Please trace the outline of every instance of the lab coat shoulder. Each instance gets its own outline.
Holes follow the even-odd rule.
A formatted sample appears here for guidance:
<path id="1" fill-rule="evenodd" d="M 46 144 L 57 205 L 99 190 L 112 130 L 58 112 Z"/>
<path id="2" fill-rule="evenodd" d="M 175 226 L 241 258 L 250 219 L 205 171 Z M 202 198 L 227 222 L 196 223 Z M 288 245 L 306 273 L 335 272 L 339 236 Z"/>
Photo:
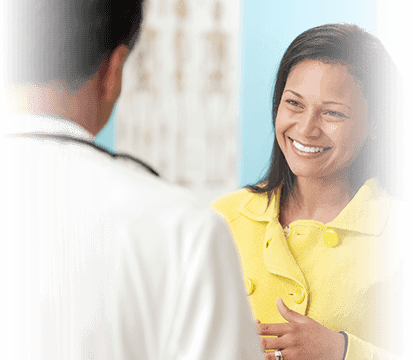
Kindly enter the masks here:
<path id="1" fill-rule="evenodd" d="M 119 171 L 116 175 L 117 179 L 113 183 L 118 184 L 112 193 L 112 201 L 116 203 L 120 198 L 119 205 L 110 204 L 123 216 L 127 207 L 128 216 L 134 224 L 145 223 L 147 228 L 151 224 L 169 235 L 163 238 L 167 241 L 173 238 L 176 245 L 188 246 L 191 241 L 198 247 L 207 242 L 209 246 L 222 242 L 225 247 L 227 232 L 225 222 L 211 210 L 201 204 L 198 198 L 190 191 L 160 177 L 156 177 L 144 170 L 127 169 L 120 164 Z"/>
<path id="2" fill-rule="evenodd" d="M 245 294 L 238 257 L 225 222 L 211 210 L 201 205 L 196 196 L 187 190 L 148 173 L 119 164 L 119 169 L 107 183 L 109 188 L 116 184 L 111 197 L 112 203 L 123 198 L 122 206 L 116 204 L 118 220 L 118 240 L 124 243 L 122 254 L 124 261 L 117 262 L 123 267 L 119 273 L 119 278 L 128 283 L 123 289 L 136 288 L 132 293 L 119 291 L 121 307 L 132 308 L 137 302 L 142 322 L 133 326 L 120 341 L 127 342 L 126 348 L 136 352 L 136 329 L 143 333 L 158 334 L 147 338 L 149 343 L 155 339 L 163 344 L 155 358 L 182 359 L 190 355 L 195 359 L 263 359 L 262 351 Z M 157 348 L 156 343 L 150 343 L 139 352 Z M 123 326 L 128 323 L 127 319 L 121 319 Z M 144 290 L 147 296 L 137 295 Z M 153 354 L 147 353 L 148 359 Z"/>
<path id="3" fill-rule="evenodd" d="M 91 222 L 98 223 L 108 221 L 116 227 L 126 227 L 137 237 L 153 238 L 157 244 L 166 244 L 170 246 L 181 247 L 182 253 L 190 253 L 189 248 L 192 244 L 199 247 L 204 243 L 208 242 L 210 246 L 220 241 L 224 247 L 226 242 L 232 243 L 226 239 L 227 233 L 222 220 L 208 208 L 201 205 L 196 196 L 190 191 L 164 179 L 153 175 L 140 166 L 126 160 L 114 160 L 108 156 L 83 145 L 69 144 L 63 156 L 69 164 L 68 171 L 65 167 L 63 176 L 69 178 L 68 191 L 71 208 L 83 207 L 90 208 L 90 212 L 100 214 L 91 218 Z"/>

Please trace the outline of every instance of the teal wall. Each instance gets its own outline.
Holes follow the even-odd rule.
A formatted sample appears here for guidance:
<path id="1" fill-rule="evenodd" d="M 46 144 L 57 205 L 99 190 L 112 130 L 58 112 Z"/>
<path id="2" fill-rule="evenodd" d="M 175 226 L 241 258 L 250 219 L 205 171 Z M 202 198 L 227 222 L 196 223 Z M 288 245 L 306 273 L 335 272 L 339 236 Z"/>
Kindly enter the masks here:
<path id="1" fill-rule="evenodd" d="M 95 138 L 95 143 L 111 151 L 115 151 L 116 128 L 116 104 L 108 122 Z"/>
<path id="2" fill-rule="evenodd" d="M 377 34 L 376 11 L 376 1 L 368 0 L 349 0 L 345 1 L 315 0 L 311 1 L 305 0 L 286 1 L 272 0 L 243 0 L 242 9 L 242 20 L 241 32 L 242 46 L 240 62 L 241 68 L 241 86 L 239 140 L 239 185 L 243 186 L 256 182 L 267 171 L 274 136 L 271 117 L 271 107 L 273 86 L 278 65 L 285 50 L 297 35 L 309 28 L 327 23 L 340 22 L 355 23 L 373 34 Z"/>

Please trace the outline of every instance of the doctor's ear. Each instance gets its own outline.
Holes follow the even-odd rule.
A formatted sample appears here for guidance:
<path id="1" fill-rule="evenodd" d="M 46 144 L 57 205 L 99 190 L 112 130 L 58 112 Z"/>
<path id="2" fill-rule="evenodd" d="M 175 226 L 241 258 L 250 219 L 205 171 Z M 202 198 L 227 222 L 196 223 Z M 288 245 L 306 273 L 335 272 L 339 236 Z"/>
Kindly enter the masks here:
<path id="1" fill-rule="evenodd" d="M 109 102 L 115 102 L 119 96 L 121 91 L 122 73 L 123 67 L 128 55 L 131 51 L 124 45 L 119 45 L 112 53 L 109 58 L 102 64 L 97 74 L 98 78 L 99 94 L 101 99 L 105 100 Z"/>

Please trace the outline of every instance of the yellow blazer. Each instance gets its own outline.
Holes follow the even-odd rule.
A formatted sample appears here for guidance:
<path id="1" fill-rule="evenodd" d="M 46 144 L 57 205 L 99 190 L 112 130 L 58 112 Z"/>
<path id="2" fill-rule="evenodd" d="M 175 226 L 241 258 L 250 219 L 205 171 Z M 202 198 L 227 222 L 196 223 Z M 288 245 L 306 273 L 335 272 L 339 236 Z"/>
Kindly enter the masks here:
<path id="1" fill-rule="evenodd" d="M 396 322 L 401 315 L 395 314 L 396 307 L 389 304 L 400 295 L 395 285 L 399 279 L 398 262 L 392 255 L 392 211 L 393 203 L 388 194 L 380 189 L 373 178 L 365 183 L 350 202 L 332 222 L 325 224 L 311 220 L 302 220 L 291 222 L 287 236 L 278 220 L 280 187 L 276 192 L 267 208 L 267 194 L 256 194 L 244 189 L 225 195 L 211 204 L 212 208 L 226 220 L 230 227 L 240 255 L 247 288 L 254 315 L 263 323 L 285 322 L 276 308 L 276 300 L 281 297 L 289 308 L 312 318 L 334 331 L 345 331 L 348 335 L 348 344 L 346 360 L 359 359 L 385 359 L 394 358 L 385 349 L 397 354 L 401 349 L 400 332 Z"/>

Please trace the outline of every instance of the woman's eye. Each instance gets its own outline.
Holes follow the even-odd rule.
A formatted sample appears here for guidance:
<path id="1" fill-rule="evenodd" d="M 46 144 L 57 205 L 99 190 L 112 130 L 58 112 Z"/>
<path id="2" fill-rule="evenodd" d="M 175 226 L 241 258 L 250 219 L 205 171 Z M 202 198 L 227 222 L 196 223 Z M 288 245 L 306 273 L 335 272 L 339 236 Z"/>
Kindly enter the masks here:
<path id="1" fill-rule="evenodd" d="M 349 118 L 343 114 L 339 112 L 333 111 L 328 111 L 324 114 L 334 116 L 334 117 Z"/>
<path id="2" fill-rule="evenodd" d="M 293 100 L 286 100 L 287 103 L 293 105 L 294 106 L 298 106 L 299 104 L 299 103 Z"/>

